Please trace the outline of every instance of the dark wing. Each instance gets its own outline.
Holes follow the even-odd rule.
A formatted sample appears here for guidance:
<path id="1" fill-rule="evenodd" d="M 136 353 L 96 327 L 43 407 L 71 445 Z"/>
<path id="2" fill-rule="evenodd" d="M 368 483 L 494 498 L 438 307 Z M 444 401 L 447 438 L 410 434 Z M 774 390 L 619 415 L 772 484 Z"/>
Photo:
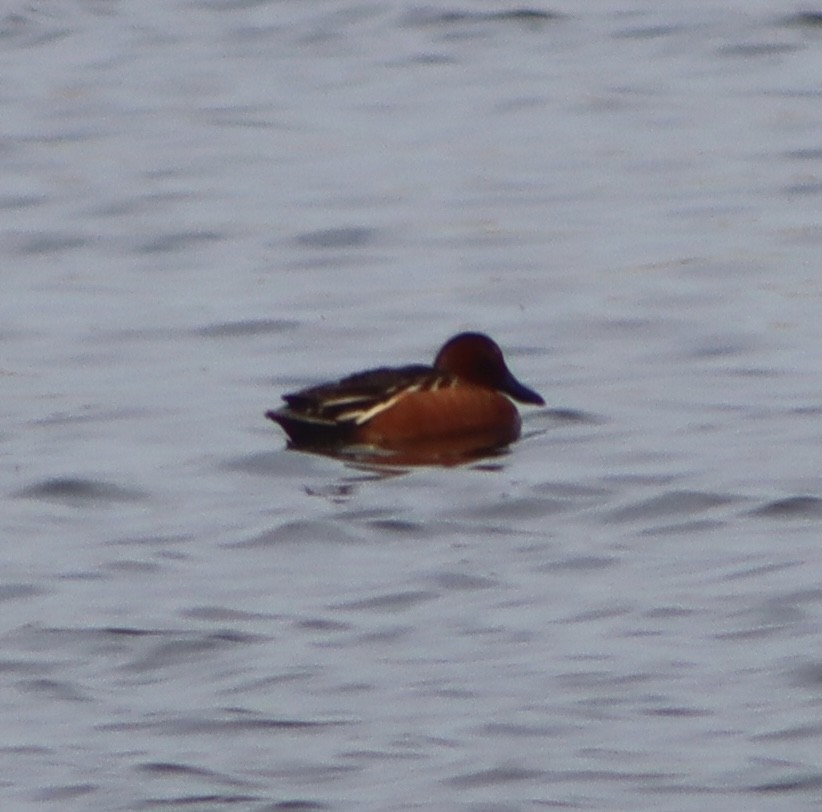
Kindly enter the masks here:
<path id="1" fill-rule="evenodd" d="M 307 419 L 320 422 L 357 424 L 366 421 L 381 405 L 390 403 L 395 396 L 405 391 L 413 391 L 429 388 L 437 388 L 450 382 L 450 377 L 424 365 L 410 365 L 398 368 L 379 368 L 355 374 L 334 382 L 284 395 L 283 398 L 292 412 Z"/>

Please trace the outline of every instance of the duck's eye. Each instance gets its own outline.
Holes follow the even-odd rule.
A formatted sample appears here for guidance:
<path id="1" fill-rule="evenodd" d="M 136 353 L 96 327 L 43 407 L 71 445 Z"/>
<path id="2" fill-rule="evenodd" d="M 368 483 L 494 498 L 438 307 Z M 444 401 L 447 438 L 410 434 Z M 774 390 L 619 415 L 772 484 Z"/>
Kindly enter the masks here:
<path id="1" fill-rule="evenodd" d="M 475 372 L 477 376 L 483 379 L 493 378 L 498 368 L 498 363 L 495 358 L 488 356 L 481 356 L 475 359 Z"/>

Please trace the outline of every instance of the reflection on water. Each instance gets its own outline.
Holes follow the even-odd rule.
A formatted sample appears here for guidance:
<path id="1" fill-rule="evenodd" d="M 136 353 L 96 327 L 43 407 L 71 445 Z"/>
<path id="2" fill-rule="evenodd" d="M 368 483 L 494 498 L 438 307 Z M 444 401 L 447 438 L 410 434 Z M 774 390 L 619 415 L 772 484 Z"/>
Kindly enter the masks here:
<path id="1" fill-rule="evenodd" d="M 501 456 L 508 453 L 508 445 L 500 446 L 495 443 L 495 437 L 481 434 L 472 434 L 464 436 L 450 437 L 434 440 L 421 440 L 409 443 L 380 446 L 364 444 L 342 445 L 296 445 L 289 442 L 288 449 L 319 454 L 338 459 L 351 464 L 388 470 L 409 466 L 424 466 L 428 465 L 448 467 L 466 464 L 487 458 Z"/>

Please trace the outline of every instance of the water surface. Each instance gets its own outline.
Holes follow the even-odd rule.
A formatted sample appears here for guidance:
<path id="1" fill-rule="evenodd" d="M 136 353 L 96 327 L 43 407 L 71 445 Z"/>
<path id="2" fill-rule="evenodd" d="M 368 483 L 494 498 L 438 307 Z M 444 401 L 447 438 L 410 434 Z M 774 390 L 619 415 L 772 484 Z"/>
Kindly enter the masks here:
<path id="1" fill-rule="evenodd" d="M 777 3 L 585 4 L 266 2 L 88 2 L 27 5 L 0 16 L 3 295 L 0 299 L 2 446 L 1 793 L 3 810 L 635 810 L 816 809 L 820 792 L 822 661 L 819 309 L 822 198 L 819 99 L 822 42 L 819 15 Z M 429 361 L 445 338 L 462 329 L 482 329 L 500 342 L 517 377 L 547 397 L 549 408 L 524 410 L 524 437 L 506 453 L 465 466 L 382 472 L 286 450 L 283 436 L 262 417 L 282 392 L 371 366 Z"/>

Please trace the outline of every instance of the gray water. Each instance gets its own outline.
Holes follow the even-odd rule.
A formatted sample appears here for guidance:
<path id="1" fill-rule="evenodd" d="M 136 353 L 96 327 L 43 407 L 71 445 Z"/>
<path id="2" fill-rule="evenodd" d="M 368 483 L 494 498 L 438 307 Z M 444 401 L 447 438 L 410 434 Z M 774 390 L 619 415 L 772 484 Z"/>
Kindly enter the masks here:
<path id="1" fill-rule="evenodd" d="M 0 477 L 0 808 L 4 810 L 732 810 L 818 810 L 822 793 L 822 368 L 822 10 L 781 2 L 446 2 L 77 0 L 4 4 L 0 18 L 0 252 Z M 524 437 L 503 455 L 459 467 L 383 472 L 287 450 L 281 432 L 262 417 L 285 391 L 372 366 L 429 361 L 444 339 L 462 329 L 482 329 L 500 342 L 517 377 L 547 397 L 548 409 L 524 409 Z"/>

